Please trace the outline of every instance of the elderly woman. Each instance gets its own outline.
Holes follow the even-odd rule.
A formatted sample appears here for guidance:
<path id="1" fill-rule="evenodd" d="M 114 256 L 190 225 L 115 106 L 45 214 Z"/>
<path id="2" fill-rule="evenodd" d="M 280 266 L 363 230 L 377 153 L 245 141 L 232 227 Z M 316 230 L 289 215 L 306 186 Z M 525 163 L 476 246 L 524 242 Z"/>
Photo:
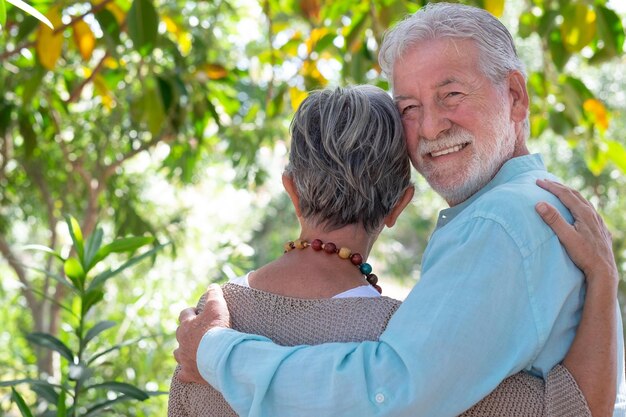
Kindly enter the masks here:
<path id="1" fill-rule="evenodd" d="M 410 168 L 398 113 L 391 98 L 382 90 L 372 86 L 357 86 L 312 92 L 296 112 L 291 127 L 292 138 L 289 163 L 283 176 L 283 184 L 292 201 L 301 226 L 300 238 L 287 242 L 283 256 L 224 286 L 223 291 L 230 310 L 232 327 L 243 332 L 264 335 L 283 345 L 316 344 L 327 342 L 376 340 L 399 305 L 399 301 L 380 295 L 381 285 L 366 260 L 375 241 L 384 227 L 392 227 L 403 210 L 412 200 L 414 189 L 410 182 Z M 583 372 L 573 377 L 566 367 L 558 365 L 545 381 L 522 372 L 507 379 L 485 399 L 464 414 L 468 416 L 490 415 L 523 416 L 580 416 L 591 415 L 584 397 L 573 378 L 594 384 L 600 377 Z M 195 416 L 232 416 L 236 415 L 217 390 L 208 385 L 180 382 L 175 374 L 172 381 L 168 415 L 172 417 Z M 583 320 L 580 335 L 572 346 L 573 355 L 588 357 L 588 364 L 577 360 L 576 365 L 591 368 L 597 365 L 594 356 L 580 355 L 581 350 L 595 349 L 593 337 L 584 331 L 594 324 Z M 567 248 L 580 249 L 581 236 L 571 234 L 562 237 Z M 587 237 L 591 240 L 604 232 L 603 225 L 591 225 Z M 589 284 L 611 288 L 614 282 L 601 277 Z M 599 256 L 610 250 L 599 244 L 595 250 Z M 584 308 L 591 310 L 599 304 L 595 299 Z M 604 386 L 615 378 L 607 378 Z"/>

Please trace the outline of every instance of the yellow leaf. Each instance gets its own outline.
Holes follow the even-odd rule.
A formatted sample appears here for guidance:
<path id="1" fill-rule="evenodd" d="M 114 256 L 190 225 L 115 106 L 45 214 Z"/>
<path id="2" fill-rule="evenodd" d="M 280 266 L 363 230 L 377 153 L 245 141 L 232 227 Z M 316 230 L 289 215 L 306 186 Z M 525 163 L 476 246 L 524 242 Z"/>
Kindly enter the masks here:
<path id="1" fill-rule="evenodd" d="M 302 67 L 301 72 L 305 77 L 314 81 L 316 85 L 321 86 L 325 86 L 329 81 L 322 75 L 317 66 L 316 62 L 310 60 L 306 60 Z"/>
<path id="2" fill-rule="evenodd" d="M 39 60 L 42 65 L 49 70 L 53 70 L 57 61 L 61 55 L 63 44 L 63 34 L 61 33 L 56 34 L 49 27 L 42 23 L 40 23 L 36 39 L 36 52 Z M 53 8 L 45 15 L 56 28 L 62 26 L 61 16 L 57 8 Z"/>
<path id="3" fill-rule="evenodd" d="M 185 56 L 190 52 L 192 45 L 192 38 L 191 34 L 187 32 L 184 32 L 180 34 L 178 38 L 178 42 L 180 49 L 182 55 Z"/>
<path id="4" fill-rule="evenodd" d="M 109 56 L 104 60 L 104 66 L 107 68 L 111 69 L 115 69 L 119 68 L 120 65 L 116 59 Z"/>
<path id="5" fill-rule="evenodd" d="M 77 47 L 81 55 L 84 60 L 88 60 L 91 56 L 94 49 L 96 40 L 95 36 L 87 24 L 82 20 L 80 20 L 73 25 L 74 33 L 74 39 Z"/>
<path id="6" fill-rule="evenodd" d="M 317 43 L 322 37 L 328 33 L 328 29 L 321 27 L 323 28 L 316 28 L 312 30 L 309 37 L 306 42 L 307 48 L 308 53 L 310 54 L 313 50 L 315 47 Z"/>
<path id="7" fill-rule="evenodd" d="M 105 82 L 104 78 L 98 73 L 93 80 L 95 92 L 101 99 L 103 105 L 107 110 L 111 110 L 115 103 L 114 99 Z"/>
<path id="8" fill-rule="evenodd" d="M 117 4 L 113 2 L 110 2 L 106 4 L 105 8 L 111 12 L 114 16 L 117 22 L 121 25 L 125 20 L 126 16 L 126 12 L 121 9 Z"/>
<path id="9" fill-rule="evenodd" d="M 606 108 L 603 103 L 599 100 L 595 99 L 587 99 L 583 104 L 583 108 L 586 114 L 588 115 L 590 120 L 598 127 L 600 131 L 604 132 L 608 129 L 609 121 L 608 112 Z"/>
<path id="10" fill-rule="evenodd" d="M 294 112 L 298 109 L 303 100 L 308 96 L 307 92 L 301 90 L 295 87 L 291 87 L 289 91 L 290 100 L 292 108 Z"/>
<path id="11" fill-rule="evenodd" d="M 165 16 L 161 18 L 165 24 L 166 28 L 167 31 L 177 36 L 180 30 L 179 26 L 169 17 Z"/>
<path id="12" fill-rule="evenodd" d="M 505 0 L 484 0 L 484 8 L 492 14 L 497 17 L 501 17 L 503 15 L 504 9 Z"/>
<path id="13" fill-rule="evenodd" d="M 586 4 L 581 2 L 575 2 L 567 6 L 563 13 L 563 21 L 561 28 L 562 41 L 566 50 L 570 52 L 577 52 L 581 50 L 592 41 L 595 36 L 596 30 L 596 14 L 594 9 Z"/>
<path id="14" fill-rule="evenodd" d="M 190 34 L 182 28 L 168 16 L 164 16 L 162 19 L 166 26 L 166 30 L 172 34 L 176 38 L 181 52 L 184 57 L 189 53 L 192 43 L 192 38 Z"/>
<path id="15" fill-rule="evenodd" d="M 216 80 L 225 78 L 228 74 L 228 71 L 222 65 L 216 64 L 206 64 L 201 67 L 201 71 L 211 80 Z"/>

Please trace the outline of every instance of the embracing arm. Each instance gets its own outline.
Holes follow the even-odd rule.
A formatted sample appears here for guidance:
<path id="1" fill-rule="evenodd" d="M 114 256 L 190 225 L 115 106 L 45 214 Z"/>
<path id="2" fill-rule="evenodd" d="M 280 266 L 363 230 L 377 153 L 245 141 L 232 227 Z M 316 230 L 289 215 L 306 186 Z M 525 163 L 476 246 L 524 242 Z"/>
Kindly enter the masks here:
<path id="1" fill-rule="evenodd" d="M 481 217 L 430 246 L 429 262 L 424 263 L 421 281 L 394 316 L 378 342 L 321 345 L 317 346 L 281 347 L 260 336 L 248 335 L 221 328 L 211 330 L 202 339 L 196 352 L 192 346 L 202 376 L 220 391 L 239 414 L 256 416 L 283 415 L 303 416 L 325 414 L 331 409 L 336 416 L 415 415 L 415 410 L 432 417 L 457 415 L 474 404 L 496 387 L 500 381 L 531 363 L 547 337 L 549 323 L 559 311 L 549 303 L 546 322 L 538 323 L 535 303 L 525 298 L 529 292 L 527 280 L 542 274 L 555 275 L 555 269 L 563 273 L 569 267 L 555 238 L 550 245 L 548 258 L 554 261 L 549 267 L 525 270 L 532 263 L 523 258 L 518 247 L 501 225 L 492 220 Z M 535 283 L 550 283 L 544 276 L 539 276 Z M 202 322 L 204 313 L 188 320 Z M 178 341 L 187 340 L 182 331 Z M 551 288 L 543 292 L 553 294 L 556 290 Z M 181 330 L 187 320 L 181 319 Z"/>
<path id="2" fill-rule="evenodd" d="M 552 206 L 544 203 L 538 204 L 537 209 L 542 218 L 552 227 L 574 262 L 585 274 L 587 282 L 586 298 L 581 320 L 573 343 L 563 363 L 575 379 L 584 395 L 594 417 L 612 416 L 616 394 L 617 360 L 617 344 L 616 323 L 618 274 L 613 255 L 611 236 L 601 218 L 589 203 L 577 192 L 553 181 L 538 181 L 538 185 L 555 194 L 570 210 L 574 219 L 573 226 L 566 222 Z"/>

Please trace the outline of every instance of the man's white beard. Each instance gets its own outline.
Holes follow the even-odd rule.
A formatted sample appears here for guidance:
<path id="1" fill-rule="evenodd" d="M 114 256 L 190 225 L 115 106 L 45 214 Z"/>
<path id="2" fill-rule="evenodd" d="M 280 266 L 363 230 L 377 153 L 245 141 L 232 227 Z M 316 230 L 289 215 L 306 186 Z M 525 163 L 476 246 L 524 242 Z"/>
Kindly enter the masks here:
<path id="1" fill-rule="evenodd" d="M 468 143 L 476 149 L 464 166 L 466 170 L 461 181 L 445 187 L 431 182 L 429 178 L 437 169 L 425 176 L 431 187 L 447 201 L 450 206 L 456 205 L 468 199 L 486 185 L 497 173 L 505 162 L 513 157 L 515 146 L 515 138 L 510 132 L 505 120 L 493 120 L 492 133 L 496 140 L 477 139 L 468 131 L 458 127 L 448 135 L 444 136 L 440 140 L 445 143 L 454 144 Z M 484 147 L 494 146 L 496 148 L 489 150 Z"/>

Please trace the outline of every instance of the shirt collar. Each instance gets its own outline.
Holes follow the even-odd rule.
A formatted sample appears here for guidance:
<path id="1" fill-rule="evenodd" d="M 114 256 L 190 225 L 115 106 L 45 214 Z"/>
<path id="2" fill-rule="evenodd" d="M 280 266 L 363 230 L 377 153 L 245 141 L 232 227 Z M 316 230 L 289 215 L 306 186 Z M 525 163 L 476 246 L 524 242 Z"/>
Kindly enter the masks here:
<path id="1" fill-rule="evenodd" d="M 539 154 L 532 154 L 513 158 L 507 161 L 501 168 L 492 180 L 468 199 L 457 205 L 440 211 L 436 227 L 438 229 L 444 226 L 482 195 L 496 187 L 507 182 L 512 178 L 521 173 L 533 170 L 546 170 L 542 156 Z"/>

